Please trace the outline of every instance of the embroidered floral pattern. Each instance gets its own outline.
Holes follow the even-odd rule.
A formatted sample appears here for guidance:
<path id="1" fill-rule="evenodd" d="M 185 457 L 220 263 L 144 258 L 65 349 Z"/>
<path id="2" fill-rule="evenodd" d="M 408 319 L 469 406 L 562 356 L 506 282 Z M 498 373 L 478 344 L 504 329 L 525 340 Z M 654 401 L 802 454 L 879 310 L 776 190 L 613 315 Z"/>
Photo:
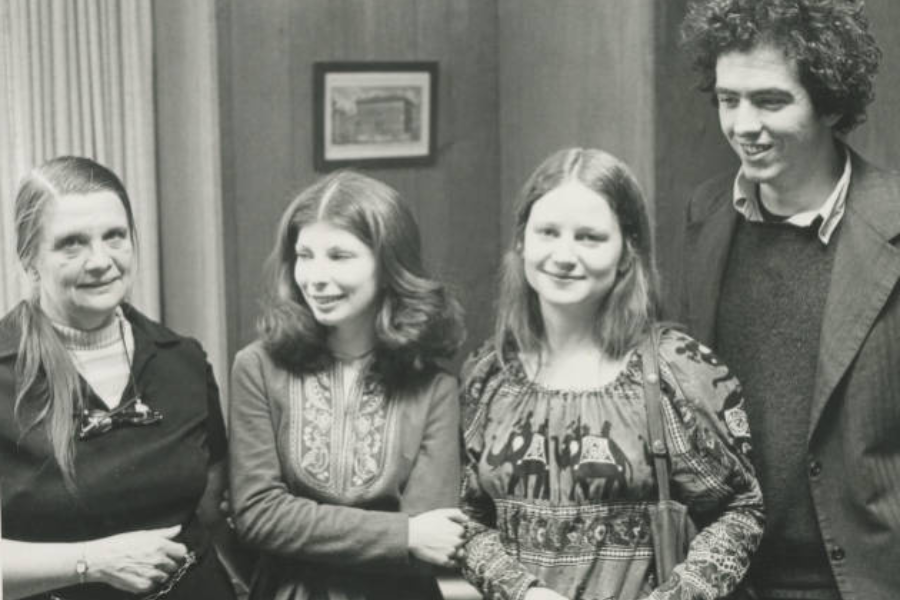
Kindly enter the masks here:
<path id="1" fill-rule="evenodd" d="M 567 507 L 555 506 L 538 506 L 527 503 L 497 500 L 496 505 L 500 538 L 504 544 L 515 545 L 517 554 L 524 562 L 551 565 L 562 559 L 569 563 L 594 561 L 597 556 L 612 559 L 637 556 L 645 559 L 652 557 L 652 543 L 646 504 L 601 504 L 590 506 Z"/>
<path id="2" fill-rule="evenodd" d="M 295 394 L 292 388 L 292 399 L 296 396 L 302 407 L 298 413 L 302 415 L 301 425 L 302 439 L 300 446 L 299 460 L 301 468 L 317 482 L 325 486 L 330 485 L 332 476 L 331 465 L 331 433 L 334 416 L 330 399 L 321 394 L 313 393 L 305 397 L 302 392 Z M 302 384 L 295 387 L 302 390 Z"/>
<path id="3" fill-rule="evenodd" d="M 360 399 L 359 408 L 353 420 L 354 447 L 352 469 L 352 485 L 357 486 L 362 486 L 373 480 L 379 474 L 383 457 L 384 433 L 386 422 L 386 413 L 383 395 L 374 395 L 370 393 L 363 393 Z"/>
<path id="4" fill-rule="evenodd" d="M 385 397 L 382 386 L 369 374 L 361 373 L 363 383 L 350 390 L 343 390 L 338 378 L 343 376 L 338 372 L 322 372 L 307 376 L 293 376 L 289 384 L 291 400 L 291 439 L 292 461 L 304 481 L 312 487 L 337 495 L 344 495 L 354 490 L 372 485 L 383 471 L 396 413 Z"/>

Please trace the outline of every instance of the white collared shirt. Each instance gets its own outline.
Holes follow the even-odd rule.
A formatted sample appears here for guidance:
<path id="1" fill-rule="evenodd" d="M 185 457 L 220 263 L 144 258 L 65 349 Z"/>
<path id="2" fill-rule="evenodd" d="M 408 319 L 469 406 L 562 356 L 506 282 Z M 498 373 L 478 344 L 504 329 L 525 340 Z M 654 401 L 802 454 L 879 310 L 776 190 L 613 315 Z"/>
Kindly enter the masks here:
<path id="1" fill-rule="evenodd" d="M 843 172 L 835 187 L 824 203 L 817 209 L 800 212 L 785 219 L 784 223 L 800 227 L 809 227 L 817 218 L 821 218 L 821 223 L 818 230 L 818 236 L 823 245 L 827 245 L 845 213 L 847 194 L 852 173 L 852 168 L 850 152 L 844 149 L 845 159 Z M 747 180 L 741 168 L 736 177 L 733 188 L 733 207 L 750 222 L 759 222 L 765 220 L 760 205 L 758 185 Z"/>

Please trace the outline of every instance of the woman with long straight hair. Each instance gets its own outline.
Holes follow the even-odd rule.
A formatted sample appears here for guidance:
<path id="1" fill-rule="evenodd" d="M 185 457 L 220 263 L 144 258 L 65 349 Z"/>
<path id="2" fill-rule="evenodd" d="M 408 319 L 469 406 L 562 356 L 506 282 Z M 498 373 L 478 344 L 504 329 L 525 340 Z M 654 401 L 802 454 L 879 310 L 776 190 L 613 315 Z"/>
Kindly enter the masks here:
<path id="1" fill-rule="evenodd" d="M 89 158 L 65 156 L 47 161 L 29 174 L 20 187 L 15 203 L 16 253 L 32 282 L 32 294 L 0 320 L 0 495 L 2 499 L 2 556 L 4 597 L 68 600 L 121 600 L 147 597 L 183 600 L 234 598 L 232 587 L 211 545 L 208 530 L 220 517 L 216 501 L 224 489 L 226 442 L 217 386 L 201 345 L 152 321 L 126 301 L 136 268 L 136 240 L 131 201 L 117 175 Z"/>
<path id="2" fill-rule="evenodd" d="M 511 247 L 505 258 L 495 336 L 465 364 L 462 386 L 465 421 L 466 480 L 462 505 L 471 519 L 462 553 L 463 574 L 491 600 L 606 600 L 718 598 L 730 593 L 742 578 L 762 531 L 762 498 L 747 455 L 749 440 L 739 383 L 714 355 L 687 335 L 656 323 L 657 289 L 649 221 L 643 195 L 624 163 L 601 150 L 570 148 L 551 155 L 532 174 L 519 196 Z M 691 544 L 686 558 L 666 581 L 656 580 L 651 514 L 658 498 L 649 433 L 645 385 L 657 385 L 664 414 L 665 441 L 670 454 L 672 496 L 686 504 L 702 530 Z M 659 375 L 643 377 L 649 351 L 659 363 Z"/>

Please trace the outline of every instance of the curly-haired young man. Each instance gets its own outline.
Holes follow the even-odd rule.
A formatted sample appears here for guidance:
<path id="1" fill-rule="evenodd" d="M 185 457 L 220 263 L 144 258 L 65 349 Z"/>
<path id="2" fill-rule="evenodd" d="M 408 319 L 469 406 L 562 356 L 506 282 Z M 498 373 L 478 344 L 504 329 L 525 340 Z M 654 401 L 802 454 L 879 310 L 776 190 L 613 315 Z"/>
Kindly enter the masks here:
<path id="1" fill-rule="evenodd" d="M 691 4 L 681 30 L 704 89 L 713 94 L 723 134 L 740 160 L 740 171 L 715 178 L 700 186 L 688 204 L 684 261 L 684 291 L 677 308 L 694 335 L 712 345 L 744 384 L 754 445 L 754 457 L 767 505 L 767 530 L 749 579 L 764 599 L 851 600 L 896 600 L 900 595 L 900 246 L 900 176 L 877 169 L 847 146 L 841 136 L 863 121 L 866 107 L 874 97 L 872 81 L 881 56 L 868 27 L 861 3 L 844 0 L 708 0 Z"/>

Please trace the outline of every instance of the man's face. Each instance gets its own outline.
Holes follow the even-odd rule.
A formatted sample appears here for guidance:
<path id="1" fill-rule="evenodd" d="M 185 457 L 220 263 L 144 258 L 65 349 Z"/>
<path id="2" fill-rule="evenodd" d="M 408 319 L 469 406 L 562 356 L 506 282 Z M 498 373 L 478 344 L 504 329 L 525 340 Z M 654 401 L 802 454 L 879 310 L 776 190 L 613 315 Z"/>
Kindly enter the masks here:
<path id="1" fill-rule="evenodd" d="M 733 51 L 720 55 L 716 67 L 716 91 L 721 129 L 741 161 L 744 174 L 749 180 L 774 190 L 783 190 L 795 187 L 797 183 L 820 172 L 828 159 L 833 137 L 832 127 L 839 117 L 818 115 L 806 90 L 800 82 L 795 62 L 787 58 L 782 50 L 772 45 L 763 44 L 746 51 Z"/>

